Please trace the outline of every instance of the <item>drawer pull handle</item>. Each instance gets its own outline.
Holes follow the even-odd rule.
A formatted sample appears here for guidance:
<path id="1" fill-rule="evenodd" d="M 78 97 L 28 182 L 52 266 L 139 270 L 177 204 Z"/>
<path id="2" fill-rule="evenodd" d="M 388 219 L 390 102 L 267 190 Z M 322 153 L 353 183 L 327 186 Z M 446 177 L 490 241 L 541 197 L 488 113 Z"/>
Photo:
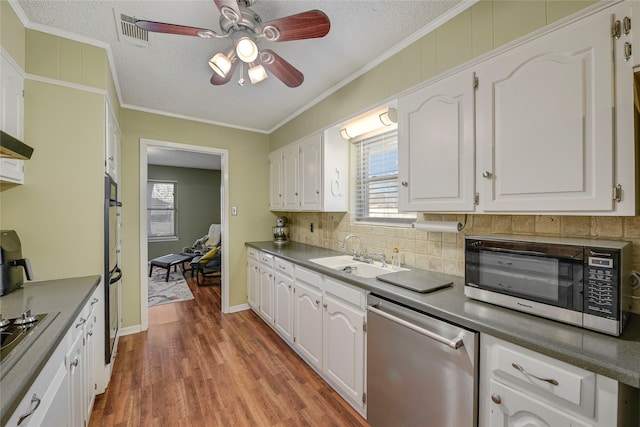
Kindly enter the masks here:
<path id="1" fill-rule="evenodd" d="M 35 412 L 38 408 L 41 402 L 41 400 L 36 396 L 38 395 L 34 394 L 31 400 L 31 404 L 34 405 L 32 409 L 28 412 L 21 416 L 18 420 L 17 424 L 18 426 Z"/>
<path id="2" fill-rule="evenodd" d="M 82 318 L 80 318 L 79 322 L 74 326 L 77 328 L 81 326 L 85 323 L 86 323 L 86 319 Z"/>
<path id="3" fill-rule="evenodd" d="M 558 386 L 559 384 L 557 380 L 548 378 L 543 378 L 530 373 L 526 371 L 523 367 L 516 363 L 512 363 L 512 367 L 516 369 L 522 373 L 523 375 L 532 377 L 541 381 L 542 381 L 546 382 L 555 386 Z"/>
<path id="4" fill-rule="evenodd" d="M 98 302 L 99 300 L 96 298 L 94 298 L 91 302 L 90 306 L 91 305 L 92 306 Z"/>
<path id="5" fill-rule="evenodd" d="M 79 363 L 79 359 L 77 358 L 75 358 L 73 362 L 70 363 L 71 366 L 76 367 L 77 367 Z"/>

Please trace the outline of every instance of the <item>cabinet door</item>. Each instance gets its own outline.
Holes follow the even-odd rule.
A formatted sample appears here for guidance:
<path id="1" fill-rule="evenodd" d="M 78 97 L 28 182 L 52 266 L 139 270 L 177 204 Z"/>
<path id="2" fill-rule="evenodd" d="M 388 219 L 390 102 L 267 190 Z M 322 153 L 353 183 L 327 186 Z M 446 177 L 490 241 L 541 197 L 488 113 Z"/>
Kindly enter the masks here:
<path id="1" fill-rule="evenodd" d="M 91 309 L 90 314 L 84 329 L 84 337 L 85 341 L 84 350 L 85 372 L 84 396 L 86 397 L 86 405 L 84 409 L 84 417 L 85 425 L 89 425 L 88 424 L 94 404 L 97 387 L 96 378 L 97 361 L 99 360 L 96 350 L 96 339 L 97 335 L 96 326 L 97 318 L 96 311 Z M 95 304 L 99 301 L 94 297 L 90 304 Z"/>
<path id="2" fill-rule="evenodd" d="M 69 408 L 70 422 L 70 426 L 83 426 L 84 410 L 86 403 L 86 398 L 84 394 L 85 387 L 84 382 L 84 365 L 83 348 L 84 338 L 83 334 L 77 334 L 73 344 L 66 357 L 66 363 L 69 374 L 69 388 L 70 404 Z"/>
<path id="3" fill-rule="evenodd" d="M 531 396 L 491 379 L 490 394 L 491 392 L 491 418 L 490 425 L 493 427 L 517 427 L 521 426 L 534 427 L 588 427 L 593 425 L 581 421 L 569 415 L 564 411 L 559 410 L 540 401 Z"/>
<path id="4" fill-rule="evenodd" d="M 294 347 L 315 369 L 322 370 L 322 344 L 323 340 L 322 329 L 323 318 L 322 303 L 322 295 L 320 290 L 310 285 L 305 284 L 296 278 L 294 293 Z"/>
<path id="5" fill-rule="evenodd" d="M 24 140 L 24 79 L 14 67 L 4 56 L 0 55 L 0 80 L 0 129 L 14 137 L 20 140 Z M 24 183 L 24 160 L 0 158 L 0 180 L 20 184 Z"/>
<path id="6" fill-rule="evenodd" d="M 474 197 L 475 133 L 474 125 L 475 121 L 474 78 L 472 72 L 461 72 L 452 77 L 440 81 L 418 90 L 399 100 L 399 180 L 401 184 L 399 188 L 399 205 L 401 211 L 450 212 L 455 211 L 470 212 L 475 209 Z"/>
<path id="7" fill-rule="evenodd" d="M 283 151 L 282 170 L 282 176 L 284 193 L 283 208 L 286 210 L 290 210 L 295 211 L 299 210 L 298 181 L 299 153 L 298 145 L 295 144 L 291 146 L 287 146 Z"/>
<path id="8" fill-rule="evenodd" d="M 282 209 L 284 205 L 283 182 L 282 174 L 283 156 L 281 151 L 277 151 L 269 154 L 269 177 L 270 193 L 269 204 L 271 210 L 275 210 Z"/>
<path id="9" fill-rule="evenodd" d="M 504 53 L 478 66 L 477 121 L 478 176 L 481 209 L 486 212 L 546 212 L 609 211 L 613 209 L 612 192 L 613 186 L 613 87 L 612 44 L 609 14 L 601 14 L 562 28 Z"/>
<path id="10" fill-rule="evenodd" d="M 364 390 L 364 326 L 365 312 L 361 309 L 351 305 L 325 292 L 324 301 L 323 340 L 323 372 L 327 377 L 337 388 L 341 394 L 347 398 L 360 409 L 365 408 L 362 397 Z"/>
<path id="11" fill-rule="evenodd" d="M 300 143 L 299 148 L 299 180 L 300 194 L 299 198 L 300 204 L 299 208 L 306 211 L 313 210 L 322 210 L 322 196 L 321 192 L 322 184 L 322 135 L 316 135 Z"/>
<path id="12" fill-rule="evenodd" d="M 275 296 L 274 305 L 274 320 L 275 328 L 287 342 L 293 342 L 293 279 L 286 275 L 275 273 L 275 288 L 274 292 Z"/>
<path id="13" fill-rule="evenodd" d="M 259 310 L 258 314 L 261 315 L 266 322 L 273 325 L 274 315 L 274 304 L 273 300 L 274 296 L 274 278 L 273 269 L 265 267 L 261 265 L 260 268 L 259 293 Z"/>
<path id="14" fill-rule="evenodd" d="M 257 261 L 250 259 L 249 258 L 247 268 L 247 274 L 248 296 L 248 304 L 252 309 L 257 310 L 259 306 L 259 284 L 260 278 L 259 269 L 259 265 Z"/>

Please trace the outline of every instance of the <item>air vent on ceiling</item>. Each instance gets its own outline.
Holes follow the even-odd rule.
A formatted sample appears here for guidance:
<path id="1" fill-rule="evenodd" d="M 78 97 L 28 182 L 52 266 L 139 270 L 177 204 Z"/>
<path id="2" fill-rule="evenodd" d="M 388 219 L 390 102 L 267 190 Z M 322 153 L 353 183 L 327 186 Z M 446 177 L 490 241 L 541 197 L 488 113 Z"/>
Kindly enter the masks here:
<path id="1" fill-rule="evenodd" d="M 137 19 L 126 15 L 118 13 L 114 9 L 114 13 L 116 18 L 118 37 L 120 42 L 131 44 L 138 46 L 146 47 L 149 46 L 149 35 L 148 31 L 140 28 L 135 25 L 136 20 Z"/>

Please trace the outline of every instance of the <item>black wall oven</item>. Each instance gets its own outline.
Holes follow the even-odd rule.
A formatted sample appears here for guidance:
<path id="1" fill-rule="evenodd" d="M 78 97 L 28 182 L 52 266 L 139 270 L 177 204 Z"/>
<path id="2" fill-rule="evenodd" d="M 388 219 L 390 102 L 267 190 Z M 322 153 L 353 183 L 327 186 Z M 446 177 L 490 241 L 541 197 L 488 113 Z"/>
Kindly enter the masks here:
<path id="1" fill-rule="evenodd" d="M 105 364 L 111 363 L 111 359 L 117 338 L 119 322 L 119 303 L 120 281 L 122 277 L 122 272 L 119 266 L 119 243 L 120 239 L 119 232 L 119 210 L 122 205 L 119 200 L 118 187 L 116 182 L 107 174 L 105 180 L 104 223 L 104 269 L 105 291 Z"/>

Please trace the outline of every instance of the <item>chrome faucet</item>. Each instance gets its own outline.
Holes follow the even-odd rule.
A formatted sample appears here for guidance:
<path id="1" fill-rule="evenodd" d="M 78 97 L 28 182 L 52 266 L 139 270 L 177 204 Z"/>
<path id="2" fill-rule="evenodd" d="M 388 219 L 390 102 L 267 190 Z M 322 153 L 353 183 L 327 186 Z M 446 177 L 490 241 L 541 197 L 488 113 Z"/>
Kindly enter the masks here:
<path id="1" fill-rule="evenodd" d="M 379 254 L 381 257 L 381 263 L 383 268 L 387 267 L 386 259 L 386 255 L 383 251 L 383 253 L 379 253 Z"/>
<path id="2" fill-rule="evenodd" d="M 353 252 L 353 259 L 356 260 L 362 260 L 363 254 L 363 244 L 361 239 L 358 235 L 354 234 L 348 234 L 340 243 L 340 247 L 341 249 L 345 249 L 347 241 L 352 238 L 354 238 L 358 240 L 360 244 L 360 251 L 358 255 L 355 250 L 354 248 Z"/>

